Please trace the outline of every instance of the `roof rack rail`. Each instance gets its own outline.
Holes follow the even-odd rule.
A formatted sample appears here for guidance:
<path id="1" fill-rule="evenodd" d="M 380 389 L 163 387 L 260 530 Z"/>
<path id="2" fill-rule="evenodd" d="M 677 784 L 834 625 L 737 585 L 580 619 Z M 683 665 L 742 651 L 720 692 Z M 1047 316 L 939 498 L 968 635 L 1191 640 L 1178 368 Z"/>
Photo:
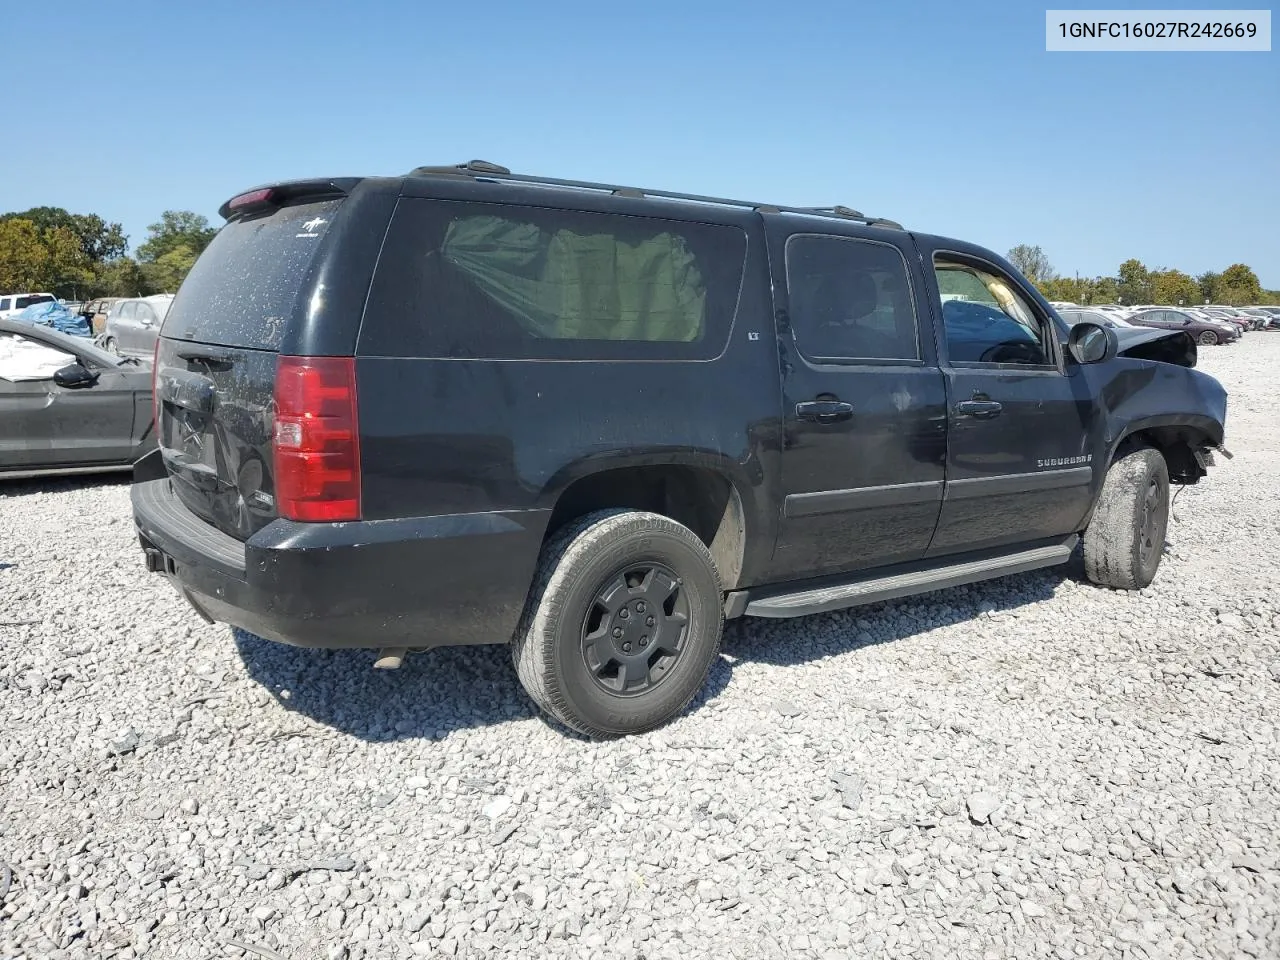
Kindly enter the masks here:
<path id="1" fill-rule="evenodd" d="M 761 213 L 787 213 L 854 220 L 870 225 L 902 230 L 902 225 L 889 219 L 869 216 L 847 206 L 801 207 L 738 200 L 709 196 L 585 181 L 516 174 L 501 165 L 481 160 L 473 160 L 454 165 L 419 166 L 410 171 L 408 176 L 456 176 L 480 179 L 498 180 L 537 185 L 599 191 L 630 198 L 655 198 L 716 205 L 749 208 Z"/>

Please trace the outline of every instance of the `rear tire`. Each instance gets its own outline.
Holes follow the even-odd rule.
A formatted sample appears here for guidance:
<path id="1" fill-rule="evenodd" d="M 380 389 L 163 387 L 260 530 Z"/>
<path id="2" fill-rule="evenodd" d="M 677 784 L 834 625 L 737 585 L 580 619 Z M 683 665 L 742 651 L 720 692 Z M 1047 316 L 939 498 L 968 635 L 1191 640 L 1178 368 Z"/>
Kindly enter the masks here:
<path id="1" fill-rule="evenodd" d="M 109 353 L 119 356 L 118 349 L 114 338 L 108 337 L 103 340 L 103 349 Z"/>
<path id="2" fill-rule="evenodd" d="M 1116 589 L 1142 589 L 1151 583 L 1158 569 L 1163 552 L 1170 508 L 1168 467 L 1163 457 L 1157 450 L 1143 446 L 1116 459 L 1109 468 L 1094 515 L 1084 535 L 1084 562 L 1086 577 L 1095 583 Z"/>
<path id="3" fill-rule="evenodd" d="M 535 580 L 513 643 L 513 659 L 520 682 L 542 711 L 571 729 L 595 738 L 615 737 L 653 729 L 676 717 L 702 688 L 718 654 L 723 626 L 722 592 L 719 576 L 707 548 L 691 530 L 668 518 L 648 512 L 604 511 L 586 515 L 557 532 L 544 546 Z"/>

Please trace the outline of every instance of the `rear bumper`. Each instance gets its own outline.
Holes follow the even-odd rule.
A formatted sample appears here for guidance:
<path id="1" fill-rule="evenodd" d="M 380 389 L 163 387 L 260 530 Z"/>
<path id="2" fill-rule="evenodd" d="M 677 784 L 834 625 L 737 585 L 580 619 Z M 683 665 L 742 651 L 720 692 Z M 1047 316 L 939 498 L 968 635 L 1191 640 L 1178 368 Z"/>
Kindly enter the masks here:
<path id="1" fill-rule="evenodd" d="M 395 520 L 324 524 L 276 520 L 242 543 L 191 513 L 174 494 L 167 479 L 135 483 L 131 493 L 136 527 L 149 569 L 165 574 L 201 614 L 266 638 L 298 646 L 332 648 L 430 647 L 457 644 L 506 643 L 515 629 L 533 573 L 549 511 L 490 512 Z"/>

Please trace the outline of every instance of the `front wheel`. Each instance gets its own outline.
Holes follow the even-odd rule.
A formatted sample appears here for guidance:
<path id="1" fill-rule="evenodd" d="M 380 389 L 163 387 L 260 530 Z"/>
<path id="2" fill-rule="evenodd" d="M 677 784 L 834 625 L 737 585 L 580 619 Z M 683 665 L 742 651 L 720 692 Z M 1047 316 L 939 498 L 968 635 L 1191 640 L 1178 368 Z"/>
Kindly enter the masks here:
<path id="1" fill-rule="evenodd" d="M 1219 340 L 1218 335 L 1212 331 L 1202 331 L 1198 337 L 1198 341 L 1201 345 L 1210 346 L 1218 344 Z"/>
<path id="2" fill-rule="evenodd" d="M 1170 506 L 1168 465 L 1159 451 L 1144 446 L 1116 459 L 1108 470 L 1094 515 L 1084 535 L 1084 563 L 1087 577 L 1095 583 L 1117 589 L 1142 589 L 1153 581 L 1164 550 Z"/>
<path id="3" fill-rule="evenodd" d="M 703 686 L 718 653 L 723 625 L 722 594 L 718 573 L 706 546 L 686 527 L 658 514 L 633 511 L 607 511 L 587 515 L 556 533 L 544 547 L 535 581 L 513 644 L 513 659 L 521 684 L 544 712 L 570 728 L 593 737 L 614 737 L 653 729 L 676 717 Z"/>

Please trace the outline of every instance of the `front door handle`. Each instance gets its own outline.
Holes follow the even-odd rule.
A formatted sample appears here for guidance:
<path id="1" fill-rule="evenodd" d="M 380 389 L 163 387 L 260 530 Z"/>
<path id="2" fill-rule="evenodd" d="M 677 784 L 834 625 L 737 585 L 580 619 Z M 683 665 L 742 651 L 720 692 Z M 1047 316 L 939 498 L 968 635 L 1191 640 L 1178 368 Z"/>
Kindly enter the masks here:
<path id="1" fill-rule="evenodd" d="M 850 419 L 853 414 L 853 406 L 849 403 L 833 400 L 816 400 L 812 401 L 796 403 L 796 416 L 800 419 L 820 423 L 833 423 Z"/>
<path id="2" fill-rule="evenodd" d="M 991 419 L 999 415 L 1002 410 L 1002 404 L 998 402 L 989 400 L 968 400 L 957 403 L 956 408 L 958 413 L 980 419 Z"/>

